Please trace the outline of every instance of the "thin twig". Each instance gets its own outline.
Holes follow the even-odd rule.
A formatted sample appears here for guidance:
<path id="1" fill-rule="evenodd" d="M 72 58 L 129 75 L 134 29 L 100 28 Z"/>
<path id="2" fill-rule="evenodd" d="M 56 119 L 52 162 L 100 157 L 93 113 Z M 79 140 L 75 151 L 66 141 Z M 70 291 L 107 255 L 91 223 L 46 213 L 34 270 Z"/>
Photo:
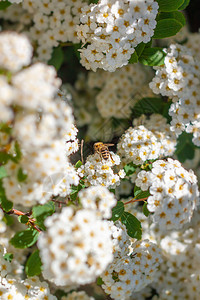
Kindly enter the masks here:
<path id="1" fill-rule="evenodd" d="M 41 230 L 34 224 L 35 220 L 35 219 L 30 218 L 29 215 L 31 213 L 25 213 L 21 211 L 15 209 L 11 209 L 11 210 L 7 212 L 0 206 L 1 208 L 4 212 L 5 213 L 9 215 L 12 214 L 19 216 L 23 216 L 23 215 L 28 217 L 29 220 L 28 221 L 26 224 L 29 224 L 35 229 L 39 232 L 42 232 L 42 230 Z"/>
<path id="2" fill-rule="evenodd" d="M 125 205 L 136 202 L 144 201 L 144 203 L 146 199 L 147 201 L 148 197 L 140 199 L 137 199 L 133 198 L 133 199 L 123 204 Z"/>
<path id="3" fill-rule="evenodd" d="M 84 140 L 82 138 L 81 143 L 81 158 L 82 164 L 84 164 L 83 153 L 83 146 Z"/>
<path id="4" fill-rule="evenodd" d="M 51 199 L 51 201 L 52 201 L 59 204 L 65 204 L 66 206 L 67 202 L 66 200 L 65 202 L 54 199 Z"/>

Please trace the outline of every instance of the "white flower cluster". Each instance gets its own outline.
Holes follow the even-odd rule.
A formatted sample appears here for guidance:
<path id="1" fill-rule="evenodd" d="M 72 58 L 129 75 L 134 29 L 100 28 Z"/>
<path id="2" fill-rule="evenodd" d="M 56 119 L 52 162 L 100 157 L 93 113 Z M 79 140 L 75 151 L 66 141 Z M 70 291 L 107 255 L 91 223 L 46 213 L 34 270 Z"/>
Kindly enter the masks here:
<path id="1" fill-rule="evenodd" d="M 111 235 L 108 222 L 98 218 L 94 211 L 86 209 L 80 210 L 76 212 L 70 207 L 65 207 L 60 214 L 55 214 L 45 220 L 46 231 L 40 234 L 38 241 L 38 245 L 43 265 L 43 276 L 57 285 L 76 285 L 85 284 L 93 282 L 95 278 L 101 274 L 112 260 L 112 244 Z"/>
<path id="2" fill-rule="evenodd" d="M 77 292 L 75 291 L 71 293 L 66 296 L 62 296 L 61 300 L 96 300 L 92 297 L 90 297 L 83 291 L 81 291 Z"/>
<path id="3" fill-rule="evenodd" d="M 147 240 L 143 240 L 132 243 L 130 251 L 114 258 L 113 262 L 109 265 L 104 273 L 103 272 L 102 278 L 104 282 L 102 286 L 106 293 L 110 295 L 112 298 L 121 300 L 122 299 L 130 299 L 131 294 L 138 291 L 142 290 L 146 286 L 153 281 L 158 267 L 162 261 L 160 249 L 156 245 L 152 243 Z"/>
<path id="4" fill-rule="evenodd" d="M 155 76 L 150 84 L 151 88 L 155 94 L 171 97 L 173 102 L 169 110 L 169 114 L 172 118 L 170 130 L 175 132 L 178 137 L 184 130 L 189 133 L 193 133 L 193 143 L 198 146 L 200 145 L 200 104 L 199 100 L 200 90 L 200 83 L 199 79 L 200 75 L 200 65 L 198 61 L 192 54 L 189 48 L 176 44 L 172 44 L 168 49 L 164 62 L 164 66 L 159 67 L 155 67 L 156 71 L 156 75 Z"/>
<path id="5" fill-rule="evenodd" d="M 195 58 L 199 59 L 200 53 L 199 55 L 200 39 L 200 32 L 196 32 L 194 33 L 189 33 L 187 36 L 187 42 L 185 43 L 185 47 L 186 46 L 191 50 L 194 55 Z"/>
<path id="6" fill-rule="evenodd" d="M 181 165 L 179 161 L 169 159 L 167 160 L 158 160 L 152 164 L 152 168 L 150 172 L 142 171 L 138 173 L 135 183 L 138 186 L 144 191 L 149 189 L 151 196 L 148 197 L 147 202 L 147 207 L 150 212 L 154 212 L 153 218 L 154 222 L 159 224 L 159 226 L 162 230 L 177 229 L 181 228 L 186 223 L 190 221 L 194 211 L 196 209 L 199 202 L 199 196 L 197 179 L 192 170 L 186 171 Z"/>
<path id="7" fill-rule="evenodd" d="M 162 235 L 159 243 L 163 253 L 164 261 L 162 265 L 161 265 L 154 282 L 153 285 L 159 295 L 159 299 L 167 300 L 170 295 L 172 297 L 169 299 L 190 299 L 195 300 L 199 298 L 199 266 L 200 268 L 199 259 L 199 246 L 200 248 L 199 240 L 200 236 L 199 217 L 199 212 L 198 215 L 195 215 L 191 223 L 180 231 L 173 231 L 166 235 Z M 155 231 L 155 236 L 158 236 Z"/>
<path id="8" fill-rule="evenodd" d="M 117 201 L 115 198 L 113 193 L 109 192 L 109 191 L 106 187 L 100 186 L 92 186 L 84 190 L 80 191 L 78 195 L 81 201 L 81 203 L 84 209 L 87 209 L 94 210 L 100 218 L 104 218 L 107 219 L 111 218 L 112 214 L 112 208 L 116 205 Z"/>
<path id="9" fill-rule="evenodd" d="M 112 72 L 121 67 L 128 64 L 128 61 L 135 50 L 135 47 L 142 42 L 146 43 L 149 42 L 154 33 L 154 29 L 156 26 L 156 18 L 158 11 L 158 3 L 153 0 L 146 0 L 142 1 L 134 0 L 119 1 L 111 0 L 101 0 L 96 4 L 91 4 L 82 8 L 82 13 L 80 19 L 82 24 L 77 27 L 77 34 L 79 39 L 85 44 L 89 44 L 87 47 L 80 50 L 81 54 L 81 64 L 87 68 L 95 71 L 99 68 Z"/>
<path id="10" fill-rule="evenodd" d="M 70 130 L 66 132 L 65 136 L 66 146 L 66 155 L 68 156 L 72 154 L 73 153 L 77 152 L 79 148 L 79 142 L 77 138 L 78 129 L 74 126 L 74 124 L 73 123 Z"/>
<path id="11" fill-rule="evenodd" d="M 160 158 L 166 156 L 171 156 L 175 152 L 176 142 L 175 135 L 170 131 L 169 126 L 166 119 L 162 116 L 158 114 L 152 114 L 149 120 L 144 116 L 138 119 L 134 120 L 135 127 L 130 127 L 121 137 L 117 146 L 118 150 L 117 152 L 121 159 L 124 165 L 125 164 L 132 162 L 137 165 L 141 165 L 147 160 L 155 159 Z M 137 126 L 138 123 L 144 123 L 141 125 Z"/>
<path id="12" fill-rule="evenodd" d="M 27 66 L 31 61 L 32 53 L 32 48 L 26 36 L 22 35 L 18 35 L 17 33 L 2 32 L 0 35 L 0 68 L 6 69 L 12 71 L 19 71 L 23 66 Z"/>
<path id="13" fill-rule="evenodd" d="M 10 276 L 6 276 L 8 277 L 2 279 L 0 285 L 0 291 L 1 299 L 4 300 L 14 299 L 19 300 L 29 299 L 30 300 L 46 299 L 51 300 L 57 300 L 57 298 L 50 293 L 49 287 L 47 283 L 45 282 L 41 282 L 38 277 L 31 277 L 30 279 L 22 280 L 17 280 L 17 279 Z"/>
<path id="14" fill-rule="evenodd" d="M 199 218 L 200 214 L 199 210 L 194 212 L 191 222 L 186 224 L 181 230 L 164 232 L 159 226 L 159 224 L 155 224 L 151 218 L 145 217 L 140 206 L 131 203 L 127 205 L 128 211 L 135 215 L 142 223 L 143 238 L 148 239 L 159 246 L 162 252 L 163 261 L 156 273 L 154 277 L 154 281 L 149 285 L 149 288 L 153 288 L 159 296 L 155 296 L 151 299 L 157 300 L 180 299 L 188 299 L 197 300 L 199 297 L 199 279 L 200 257 L 199 253 L 200 243 L 200 223 Z M 130 299 L 138 300 L 134 293 Z M 147 296 L 150 297 L 151 293 Z"/>
<path id="15" fill-rule="evenodd" d="M 129 65 L 117 70 L 114 73 L 106 72 L 102 70 L 98 70 L 96 73 L 90 72 L 88 80 L 89 88 L 99 88 L 101 89 L 96 96 L 96 100 L 95 98 L 97 108 L 100 114 L 104 118 L 109 118 L 113 117 L 117 118 L 124 119 L 129 117 L 131 113 L 131 109 L 137 101 L 134 97 L 136 93 L 140 93 L 146 82 L 146 75 L 142 66 L 138 64 L 133 65 Z"/>
<path id="16" fill-rule="evenodd" d="M 74 43 L 78 43 L 77 35 L 76 31 L 76 27 L 79 23 L 79 16 L 82 8 L 86 3 L 82 0 L 66 0 L 62 1 L 52 0 L 23 0 L 23 4 L 9 7 L 2 13 L 0 13 L 0 17 L 7 20 L 15 21 L 19 23 L 19 29 L 26 33 L 27 35 L 34 44 L 36 44 L 36 52 L 39 60 L 47 62 L 51 57 L 53 47 L 57 47 L 59 44 L 59 42 L 65 42 L 69 41 Z M 28 30 L 26 29 L 28 24 Z"/>
<path id="17" fill-rule="evenodd" d="M 77 131 L 73 124 L 72 110 L 68 104 L 60 99 L 56 94 L 61 83 L 60 79 L 56 78 L 56 72 L 54 68 L 41 63 L 37 63 L 20 71 L 19 68 L 30 63 L 32 55 L 31 46 L 26 37 L 17 34 L 12 32 L 0 33 L 0 45 L 1 67 L 6 75 L 0 75 L 0 118 L 1 122 L 9 122 L 11 125 L 11 135 L 3 136 L 5 150 L 13 152 L 17 140 L 22 154 L 22 158 L 19 165 L 13 162 L 9 162 L 5 167 L 9 176 L 3 179 L 3 184 L 8 198 L 13 202 L 22 204 L 26 206 L 31 206 L 38 202 L 43 203 L 50 199 L 52 195 L 60 195 L 65 196 L 70 193 L 70 184 L 78 185 L 79 179 L 74 168 L 69 162 L 67 158 L 71 153 L 78 150 L 78 142 L 76 137 Z M 8 70 L 12 72 L 11 79 L 9 74 L 7 75 Z M 23 175 L 24 180 L 19 179 L 20 174 Z"/>
<path id="18" fill-rule="evenodd" d="M 125 177 L 125 173 L 123 169 L 118 172 L 119 173 L 114 173 L 113 169 L 112 169 L 115 165 L 119 165 L 120 163 L 120 157 L 112 152 L 111 150 L 110 152 L 109 152 L 111 156 L 107 159 L 102 158 L 100 154 L 98 153 L 93 154 L 88 156 L 86 161 L 85 164 L 80 167 L 77 171 L 78 172 L 79 176 L 84 177 L 85 175 L 85 182 L 86 186 L 93 186 L 100 185 L 104 186 L 108 188 L 114 188 L 118 185 L 120 184 L 120 178 L 124 178 Z"/>
<path id="19" fill-rule="evenodd" d="M 45 282 L 41 282 L 38 277 L 33 277 L 24 280 L 24 265 L 27 258 L 27 249 L 17 249 L 10 245 L 9 241 L 11 237 L 15 232 L 8 227 L 8 230 L 4 233 L 0 235 L 0 299 L 5 300 L 22 300 L 26 299 L 35 300 L 41 299 L 57 300 L 57 298 L 50 294 L 50 290 L 48 284 Z M 14 257 L 11 262 L 10 262 L 4 258 L 8 253 L 12 253 Z"/>

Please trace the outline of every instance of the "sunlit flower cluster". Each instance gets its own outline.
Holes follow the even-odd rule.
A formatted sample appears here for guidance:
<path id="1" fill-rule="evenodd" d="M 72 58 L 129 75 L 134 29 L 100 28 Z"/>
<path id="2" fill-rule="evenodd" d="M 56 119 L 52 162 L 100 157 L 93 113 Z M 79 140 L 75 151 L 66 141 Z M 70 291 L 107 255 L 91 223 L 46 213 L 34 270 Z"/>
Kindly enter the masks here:
<path id="1" fill-rule="evenodd" d="M 197 59 L 192 54 L 189 48 L 177 44 L 173 44 L 168 48 L 166 58 L 165 56 L 164 66 L 159 67 L 155 67 L 156 71 L 156 75 L 150 84 L 150 86 L 154 93 L 172 98 L 172 104 L 169 110 L 169 114 L 172 118 L 170 130 L 175 132 L 177 136 L 181 134 L 183 130 L 189 133 L 193 133 L 193 141 L 195 145 L 200 146 L 200 133 L 199 129 L 200 125 L 200 103 L 199 99 L 200 91 L 199 81 L 200 73 L 200 65 Z"/>
<path id="2" fill-rule="evenodd" d="M 22 280 L 18 280 L 14 278 L 9 275 L 5 278 L 3 278 L 0 284 L 0 294 L 4 300 L 11 299 L 23 300 L 26 299 L 35 300 L 40 299 L 57 300 L 56 296 L 53 296 L 50 292 L 48 284 L 45 282 L 41 282 L 38 277 L 31 277 L 30 279 Z"/>
<path id="3" fill-rule="evenodd" d="M 90 6 L 85 6 L 81 9 L 82 13 L 80 19 L 81 25 L 77 27 L 77 35 L 83 44 L 88 44 L 86 48 L 80 49 L 82 65 L 88 69 L 95 71 L 99 68 L 112 72 L 121 67 L 128 64 L 128 61 L 135 50 L 135 47 L 142 42 L 147 43 L 149 42 L 154 33 L 154 29 L 156 26 L 156 17 L 158 10 L 158 3 L 153 0 L 136 1 L 130 0 L 123 1 L 107 0 L 101 0 L 96 4 L 90 4 Z"/>
<path id="4" fill-rule="evenodd" d="M 86 3 L 82 0 L 73 1 L 69 0 L 60 1 L 54 0 L 23 0 L 23 4 L 9 7 L 4 11 L 0 15 L 3 18 L 7 20 L 11 20 L 19 23 L 19 30 L 25 32 L 33 43 L 37 45 L 36 52 L 39 60 L 44 61 L 48 61 L 51 57 L 53 47 L 57 47 L 59 44 L 59 42 L 66 42 L 68 41 L 76 43 L 78 42 L 76 30 L 76 27 L 79 23 L 79 16 L 81 12 L 81 9 Z M 16 4 L 22 1 L 14 1 Z M 28 24 L 28 30 L 26 29 Z M 22 14 L 24 16 L 21 18 Z"/>
<path id="5" fill-rule="evenodd" d="M 111 188 L 115 188 L 116 186 L 120 184 L 120 178 L 124 178 L 125 177 L 125 173 L 123 169 L 115 173 L 113 170 L 113 167 L 120 164 L 120 157 L 112 152 L 113 151 L 109 151 L 110 155 L 108 159 L 104 159 L 99 153 L 97 153 L 88 156 L 86 161 L 85 164 L 80 167 L 77 172 L 78 172 L 79 176 L 83 177 L 84 176 L 86 177 L 85 182 L 87 186 L 93 186 L 100 185 Z"/>
<path id="6" fill-rule="evenodd" d="M 166 160 L 158 160 L 152 164 L 152 168 L 150 172 L 142 171 L 138 173 L 135 183 L 138 186 L 144 191 L 149 189 L 151 196 L 148 197 L 147 202 L 147 207 L 150 212 L 154 212 L 153 218 L 154 222 L 159 224 L 159 227 L 163 230 L 174 229 L 178 229 L 191 220 L 194 211 L 199 203 L 199 194 L 198 190 L 197 179 L 192 170 L 188 171 L 182 167 L 179 161 L 170 159 Z"/>
<path id="7" fill-rule="evenodd" d="M 118 154 L 124 164 L 132 162 L 136 165 L 141 165 L 147 160 L 152 160 L 157 159 L 161 157 L 167 156 L 171 156 L 175 152 L 176 140 L 174 134 L 170 131 L 169 126 L 166 119 L 162 116 L 157 114 L 152 114 L 149 120 L 144 116 L 138 119 L 135 119 L 134 122 L 135 127 L 131 127 L 122 135 L 118 144 Z M 144 125 L 137 125 L 142 124 Z"/>
<path id="8" fill-rule="evenodd" d="M 102 286 L 106 293 L 111 295 L 110 296 L 115 299 L 129 299 L 132 293 L 139 291 L 152 282 L 157 271 L 158 267 L 162 261 L 161 252 L 157 246 L 147 240 L 143 240 L 136 242 L 132 243 L 130 251 L 124 254 L 115 257 L 112 263 L 108 267 L 102 276 L 104 283 Z"/>

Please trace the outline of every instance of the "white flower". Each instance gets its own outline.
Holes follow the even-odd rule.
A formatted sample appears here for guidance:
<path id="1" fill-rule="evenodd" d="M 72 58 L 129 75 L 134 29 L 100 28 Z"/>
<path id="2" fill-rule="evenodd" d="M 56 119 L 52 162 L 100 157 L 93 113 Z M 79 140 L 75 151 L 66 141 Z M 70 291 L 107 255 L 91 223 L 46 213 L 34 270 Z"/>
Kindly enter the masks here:
<path id="1" fill-rule="evenodd" d="M 96 153 L 87 157 L 85 164 L 80 167 L 77 171 L 80 176 L 86 176 L 86 178 L 85 182 L 86 186 L 93 186 L 100 185 L 104 186 L 108 188 L 114 188 L 118 185 L 120 184 L 120 176 L 117 174 L 115 174 L 112 168 L 116 165 L 120 165 L 120 160 L 119 156 L 110 151 L 111 157 L 110 155 L 108 159 L 103 159 L 99 153 Z M 120 172 L 121 176 L 123 176 L 125 172 Z"/>
<path id="2" fill-rule="evenodd" d="M 156 114 L 152 114 L 149 120 L 144 117 L 142 121 L 143 125 L 131 127 L 122 135 L 118 144 L 118 153 L 121 158 L 123 163 L 128 163 L 132 162 L 137 165 L 141 165 L 147 160 L 155 159 L 163 156 L 167 156 L 172 155 L 175 151 L 176 140 L 172 132 L 170 132 L 169 127 L 165 118 L 161 116 Z M 139 123 L 142 119 L 138 119 L 134 120 L 135 124 Z"/>
<path id="3" fill-rule="evenodd" d="M 192 178 L 190 175 L 191 170 L 189 172 L 184 169 L 179 162 L 171 159 L 166 160 L 168 161 L 162 161 L 162 160 L 154 162 L 152 166 L 150 181 L 150 190 L 151 196 L 147 200 L 147 207 L 149 211 L 154 212 L 153 219 L 159 226 L 163 231 L 174 228 L 177 229 L 181 228 L 184 224 L 190 221 L 194 211 L 197 207 L 199 200 L 199 195 L 196 177 L 192 174 Z"/>
<path id="4" fill-rule="evenodd" d="M 112 208 L 116 205 L 117 201 L 114 196 L 114 194 L 108 191 L 107 188 L 100 186 L 96 186 L 94 187 L 90 187 L 79 192 L 78 196 L 79 196 L 83 208 L 88 209 L 94 210 L 101 218 L 111 218 L 112 214 Z"/>
<path id="5" fill-rule="evenodd" d="M 82 13 L 80 18 L 81 23 L 77 28 L 77 36 L 84 44 L 88 44 L 86 48 L 81 50 L 81 62 L 83 66 L 94 71 L 98 68 L 101 68 L 107 71 L 113 72 L 118 68 L 127 65 L 132 53 L 134 53 L 135 47 L 142 42 L 146 43 L 150 40 L 154 33 L 154 29 L 156 25 L 156 17 L 158 10 L 158 5 L 156 1 L 147 0 L 138 2 L 138 1 L 127 0 L 126 2 L 122 1 L 106 1 L 102 0 L 95 4 L 91 4 L 82 8 Z"/>
<path id="6" fill-rule="evenodd" d="M 45 109 L 47 105 L 54 96 L 57 90 L 61 83 L 60 79 L 56 78 L 56 72 L 54 68 L 50 66 L 45 65 L 41 63 L 37 63 L 15 75 L 12 79 L 12 83 L 17 90 L 17 97 L 15 100 L 16 104 L 29 108 L 35 109 L 41 107 Z"/>
<path id="7" fill-rule="evenodd" d="M 106 267 L 112 260 L 112 246 L 111 235 L 108 223 L 96 218 L 96 213 L 90 210 L 85 209 L 75 212 L 72 208 L 69 207 L 63 208 L 62 212 L 46 219 L 45 224 L 48 230 L 39 236 L 38 245 L 40 251 L 44 269 L 43 270 L 44 277 L 58 285 L 85 284 L 91 282 L 104 271 Z"/>
<path id="8" fill-rule="evenodd" d="M 31 63 L 32 53 L 32 47 L 26 36 L 17 34 L 16 32 L 3 32 L 1 33 L 0 34 L 0 67 L 15 72 L 19 70 L 24 66 L 26 66 Z"/>
<path id="9" fill-rule="evenodd" d="M 131 250 L 124 253 L 118 253 L 118 256 L 115 257 L 113 261 L 107 268 L 105 272 L 103 272 L 102 277 L 104 283 L 102 287 L 112 298 L 120 300 L 121 299 L 128 299 L 133 292 L 136 292 L 141 290 L 151 282 L 152 282 L 156 274 L 158 266 L 162 262 L 161 253 L 160 249 L 156 245 L 152 243 L 147 240 L 143 240 L 131 244 Z"/>

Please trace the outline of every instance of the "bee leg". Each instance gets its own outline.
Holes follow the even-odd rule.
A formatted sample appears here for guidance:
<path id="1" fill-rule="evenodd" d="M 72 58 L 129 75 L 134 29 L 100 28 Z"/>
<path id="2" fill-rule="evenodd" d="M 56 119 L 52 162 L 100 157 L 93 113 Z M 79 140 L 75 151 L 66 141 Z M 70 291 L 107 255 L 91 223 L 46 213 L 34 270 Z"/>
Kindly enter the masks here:
<path id="1" fill-rule="evenodd" d="M 112 157 L 111 153 L 109 153 L 112 163 L 114 163 L 113 157 Z"/>

